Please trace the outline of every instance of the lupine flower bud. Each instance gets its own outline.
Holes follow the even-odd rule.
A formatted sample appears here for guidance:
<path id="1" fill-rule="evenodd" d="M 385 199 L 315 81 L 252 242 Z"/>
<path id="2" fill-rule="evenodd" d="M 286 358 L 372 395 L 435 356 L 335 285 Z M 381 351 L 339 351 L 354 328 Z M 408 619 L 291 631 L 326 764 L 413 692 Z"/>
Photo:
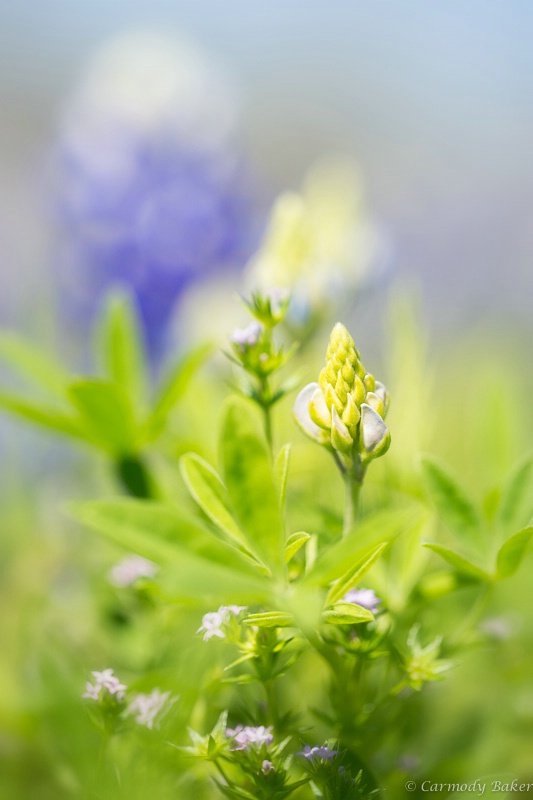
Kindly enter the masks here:
<path id="1" fill-rule="evenodd" d="M 312 383 L 303 388 L 296 400 L 294 410 L 296 418 L 305 433 L 323 445 L 330 446 L 341 455 L 344 463 L 350 467 L 358 457 L 363 463 L 384 454 L 390 445 L 390 434 L 384 420 L 388 407 L 389 399 L 386 387 L 365 370 L 352 337 L 344 325 L 337 323 L 332 331 L 326 355 L 326 365 L 321 371 L 318 383 Z"/>

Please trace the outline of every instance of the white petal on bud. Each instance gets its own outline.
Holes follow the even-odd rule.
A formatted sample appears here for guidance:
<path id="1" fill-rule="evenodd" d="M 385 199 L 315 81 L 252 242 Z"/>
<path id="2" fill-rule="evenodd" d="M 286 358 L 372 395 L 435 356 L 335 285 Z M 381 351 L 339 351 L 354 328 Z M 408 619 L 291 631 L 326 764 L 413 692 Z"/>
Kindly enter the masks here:
<path id="1" fill-rule="evenodd" d="M 390 396 L 385 385 L 379 381 L 375 381 L 375 388 L 374 392 L 383 402 L 385 414 L 387 412 L 390 400 Z"/>
<path id="2" fill-rule="evenodd" d="M 388 433 L 388 429 L 382 418 L 379 415 L 372 407 L 364 402 L 361 407 L 361 424 L 363 443 L 366 451 L 370 453 L 382 442 Z"/>
<path id="3" fill-rule="evenodd" d="M 384 402 L 378 394 L 374 392 L 368 392 L 366 396 L 366 404 L 370 405 L 377 413 L 381 417 L 383 418 L 385 409 Z"/>
<path id="4" fill-rule="evenodd" d="M 321 444 L 325 444 L 329 442 L 329 435 L 314 423 L 309 414 L 309 404 L 319 386 L 317 382 L 313 382 L 304 387 L 297 396 L 293 408 L 293 412 L 299 425 L 306 434 Z"/>
<path id="5" fill-rule="evenodd" d="M 325 397 L 321 388 L 318 386 L 313 395 L 309 404 L 309 412 L 312 420 L 322 428 L 329 430 L 331 426 L 331 415 L 326 403 Z"/>

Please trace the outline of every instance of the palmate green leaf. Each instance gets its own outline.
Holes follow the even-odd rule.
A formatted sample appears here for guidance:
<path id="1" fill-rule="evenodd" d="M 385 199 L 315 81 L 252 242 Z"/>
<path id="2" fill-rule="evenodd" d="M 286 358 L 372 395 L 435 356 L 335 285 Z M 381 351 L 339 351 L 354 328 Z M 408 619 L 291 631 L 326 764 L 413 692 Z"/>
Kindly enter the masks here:
<path id="1" fill-rule="evenodd" d="M 243 554 L 218 539 L 194 520 L 173 507 L 158 503 L 122 498 L 69 505 L 68 509 L 71 516 L 128 551 L 136 553 L 155 562 L 166 570 L 161 578 L 165 586 L 179 598 L 207 601 L 213 599 L 249 602 L 268 602 L 270 598 L 269 584 L 249 563 Z"/>
<path id="2" fill-rule="evenodd" d="M 306 542 L 308 542 L 311 538 L 310 534 L 302 531 L 295 533 L 288 537 L 285 543 L 285 562 L 288 563 Z"/>
<path id="3" fill-rule="evenodd" d="M 135 311 L 132 298 L 123 292 L 112 292 L 107 298 L 102 318 L 97 331 L 97 342 L 106 374 L 111 381 L 121 386 L 135 407 L 143 405 L 146 399 L 147 388 L 146 359 L 138 317 Z"/>
<path id="4" fill-rule="evenodd" d="M 77 419 L 65 412 L 36 403 L 10 393 L 0 393 L 0 408 L 15 416 L 52 432 L 76 438 L 85 441 L 92 441 L 92 437 L 83 427 Z"/>
<path id="5" fill-rule="evenodd" d="M 193 453 L 187 453 L 180 460 L 180 470 L 185 483 L 192 497 L 204 512 L 226 537 L 253 554 L 253 548 L 237 524 L 230 509 L 230 500 L 226 489 L 218 474 L 205 460 Z"/>
<path id="6" fill-rule="evenodd" d="M 374 564 L 380 557 L 388 546 L 389 542 L 384 542 L 373 548 L 368 555 L 358 560 L 356 564 L 345 573 L 331 588 L 326 599 L 326 606 L 330 606 L 342 598 L 364 577 Z"/>
<path id="7" fill-rule="evenodd" d="M 356 604 L 347 602 L 337 602 L 330 608 L 325 610 L 322 614 L 323 619 L 327 622 L 338 625 L 347 625 L 371 622 L 374 618 L 372 612 L 365 608 Z"/>
<path id="8" fill-rule="evenodd" d="M 286 443 L 280 450 L 274 462 L 274 476 L 275 482 L 278 488 L 280 499 L 280 506 L 283 512 L 285 505 L 286 499 L 287 481 L 291 450 L 291 443 Z"/>
<path id="9" fill-rule="evenodd" d="M 192 350 L 170 370 L 155 398 L 153 410 L 146 427 L 146 439 L 151 440 L 157 438 L 165 429 L 169 416 L 186 391 L 189 383 L 198 370 L 213 352 L 213 345 L 204 343 Z"/>
<path id="10" fill-rule="evenodd" d="M 442 464 L 432 457 L 425 456 L 420 460 L 424 479 L 431 500 L 436 509 L 438 515 L 444 523 L 448 527 L 459 537 L 472 544 L 479 544 L 480 518 L 474 505 L 463 490 L 459 483 Z"/>
<path id="11" fill-rule="evenodd" d="M 533 456 L 528 456 L 515 467 L 508 482 L 504 488 L 500 504 L 499 519 L 505 527 L 516 527 L 528 520 L 533 512 Z"/>
<path id="12" fill-rule="evenodd" d="M 478 581 L 486 581 L 491 580 L 490 574 L 480 567 L 463 556 L 448 548 L 439 544 L 433 543 L 424 543 L 423 546 L 436 553 L 446 561 L 461 575 L 471 580 Z"/>
<path id="13" fill-rule="evenodd" d="M 221 442 L 221 453 L 224 475 L 224 481 L 241 528 L 245 531 L 254 549 L 274 572 L 281 572 L 284 564 L 283 541 L 284 534 L 278 495 L 273 478 L 268 448 L 260 422 L 252 403 L 236 396 L 227 405 L 222 425 Z"/>
<path id="14" fill-rule="evenodd" d="M 529 544 L 533 535 L 533 525 L 529 525 L 511 536 L 501 547 L 497 555 L 497 575 L 501 578 L 506 578 L 512 576 L 518 569 L 522 561 L 528 550 Z"/>
<path id="15" fill-rule="evenodd" d="M 249 615 L 243 619 L 243 624 L 253 626 L 269 628 L 280 627 L 289 627 L 295 624 L 293 615 L 287 612 L 272 611 L 270 612 L 263 612 Z"/>
<path id="16" fill-rule="evenodd" d="M 71 401 L 79 414 L 80 424 L 89 436 L 100 444 L 103 449 L 119 455 L 135 452 L 137 433 L 131 404 L 123 388 L 112 382 L 96 378 L 86 378 L 74 381 L 69 386 L 68 392 Z"/>
<path id="17" fill-rule="evenodd" d="M 37 386 L 58 396 L 64 397 L 68 379 L 68 375 L 54 358 L 36 349 L 35 345 L 26 341 L 12 332 L 5 331 L 0 333 L 0 360 L 7 364 L 20 375 Z"/>
<path id="18" fill-rule="evenodd" d="M 365 517 L 350 534 L 329 547 L 320 554 L 306 576 L 304 580 L 307 585 L 327 585 L 338 578 L 360 560 L 370 555 L 376 545 L 392 541 L 402 533 L 406 533 L 420 524 L 423 516 L 420 511 L 409 509 L 380 511 Z"/>

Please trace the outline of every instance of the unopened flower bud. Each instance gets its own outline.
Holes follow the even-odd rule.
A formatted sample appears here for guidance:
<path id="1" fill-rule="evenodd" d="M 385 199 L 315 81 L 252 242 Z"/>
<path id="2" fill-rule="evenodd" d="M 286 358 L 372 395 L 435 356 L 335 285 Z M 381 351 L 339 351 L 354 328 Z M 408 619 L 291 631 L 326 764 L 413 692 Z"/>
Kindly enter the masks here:
<path id="1" fill-rule="evenodd" d="M 384 420 L 389 400 L 385 386 L 365 370 L 352 337 L 344 325 L 337 323 L 332 330 L 326 354 L 326 364 L 319 375 L 319 383 L 310 384 L 301 391 L 296 400 L 294 410 L 296 418 L 305 433 L 321 444 L 328 446 L 341 455 L 342 463 L 349 468 L 357 461 L 364 463 L 385 453 L 390 444 L 390 435 Z"/>

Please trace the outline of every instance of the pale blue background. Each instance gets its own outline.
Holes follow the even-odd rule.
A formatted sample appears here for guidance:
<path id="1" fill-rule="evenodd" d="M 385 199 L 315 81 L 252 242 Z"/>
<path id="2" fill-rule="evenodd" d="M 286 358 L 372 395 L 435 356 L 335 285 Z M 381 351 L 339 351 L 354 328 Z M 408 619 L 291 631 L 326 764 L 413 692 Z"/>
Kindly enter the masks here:
<path id="1" fill-rule="evenodd" d="M 480 319 L 532 333 L 533 262 L 533 2 L 400 0 L 316 2 L 234 0 L 220 1 L 37 0 L 0 4 L 0 85 L 2 113 L 0 124 L 0 270 L 6 291 L 0 305 L 1 318 L 9 319 L 15 308 L 31 305 L 37 292 L 45 291 L 47 274 L 41 255 L 49 244 L 33 179 L 42 149 L 53 135 L 59 108 L 94 48 L 111 35 L 142 25 L 191 35 L 225 64 L 241 87 L 244 138 L 255 161 L 273 188 L 297 183 L 311 160 L 324 151 L 343 150 L 358 156 L 366 176 L 370 203 L 392 243 L 392 267 L 401 275 L 415 275 L 421 280 L 435 330 L 447 335 Z"/>

